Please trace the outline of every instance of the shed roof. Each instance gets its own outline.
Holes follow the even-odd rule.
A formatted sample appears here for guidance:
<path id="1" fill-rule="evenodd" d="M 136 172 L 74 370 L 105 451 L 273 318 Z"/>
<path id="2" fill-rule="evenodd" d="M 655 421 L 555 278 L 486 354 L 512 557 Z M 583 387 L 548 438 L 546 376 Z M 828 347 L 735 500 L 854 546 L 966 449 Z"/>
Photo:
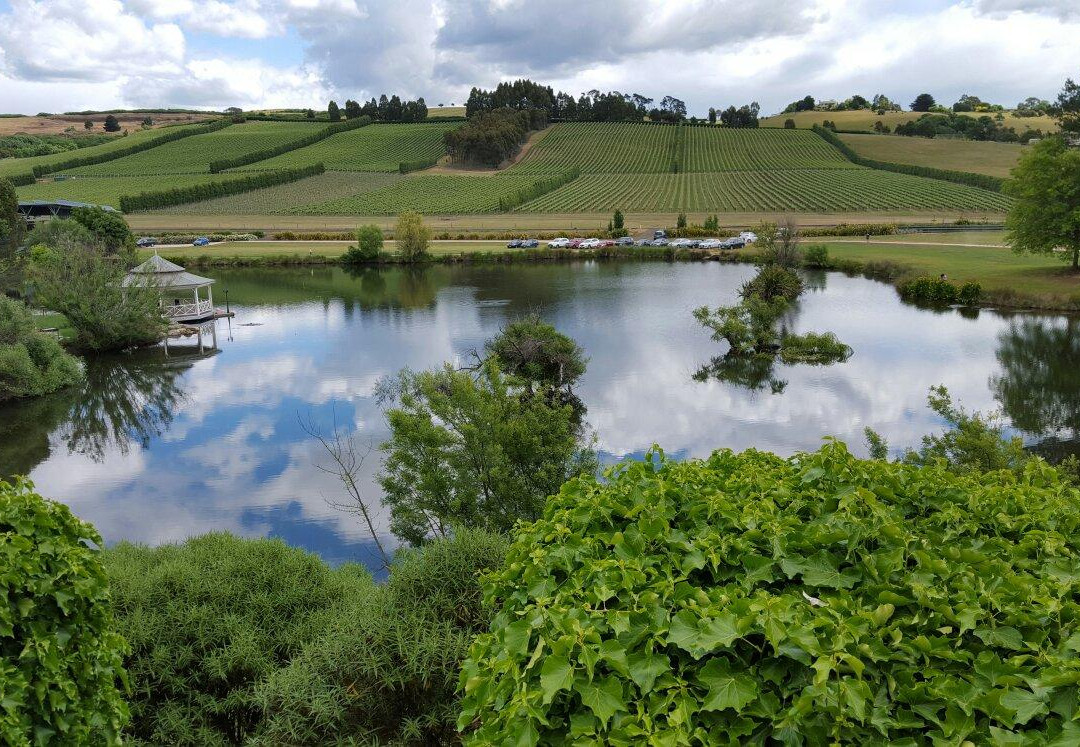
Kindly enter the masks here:
<path id="1" fill-rule="evenodd" d="M 195 275 L 188 272 L 182 267 L 163 258 L 156 253 L 147 260 L 129 271 L 123 282 L 125 286 L 138 285 L 152 285 L 165 289 L 185 289 L 211 285 L 215 280 Z"/>

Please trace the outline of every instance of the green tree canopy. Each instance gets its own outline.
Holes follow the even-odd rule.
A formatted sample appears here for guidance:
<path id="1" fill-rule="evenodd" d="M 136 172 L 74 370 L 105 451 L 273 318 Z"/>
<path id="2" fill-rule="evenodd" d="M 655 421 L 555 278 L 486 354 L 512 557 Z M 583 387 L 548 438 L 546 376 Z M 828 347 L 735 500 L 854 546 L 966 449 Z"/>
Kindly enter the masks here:
<path id="1" fill-rule="evenodd" d="M 25 222 L 18 211 L 18 199 L 16 190 L 10 179 L 0 177 L 0 290 L 17 285 L 20 274 L 15 254 L 25 232 Z"/>
<path id="2" fill-rule="evenodd" d="M 562 391 L 570 395 L 573 386 L 586 371 L 587 361 L 582 348 L 571 338 L 561 333 L 552 325 L 543 321 L 537 314 L 531 314 L 505 326 L 497 336 L 485 344 L 486 353 L 495 357 L 501 369 L 509 375 L 523 382 L 528 391 L 540 390 L 549 392 Z"/>
<path id="3" fill-rule="evenodd" d="M 96 242 L 100 243 L 109 254 L 126 253 L 130 256 L 124 258 L 129 260 L 134 258 L 134 237 L 121 213 L 114 211 L 108 211 L 99 206 L 75 208 L 72 212 L 72 219 L 87 228 Z"/>
<path id="4" fill-rule="evenodd" d="M 920 93 L 911 104 L 911 111 L 916 112 L 929 112 L 936 104 L 934 97 L 928 93 Z"/>
<path id="5" fill-rule="evenodd" d="M 370 262 L 376 260 L 382 250 L 384 241 L 382 231 L 377 225 L 369 224 L 358 227 L 356 233 L 357 245 L 348 249 L 342 257 L 344 262 L 349 263 Z"/>
<path id="6" fill-rule="evenodd" d="M 416 212 L 407 211 L 399 215 L 394 234 L 395 245 L 403 262 L 411 263 L 423 260 L 428 256 L 427 250 L 430 237 L 430 231 L 424 223 L 423 216 Z"/>
<path id="7" fill-rule="evenodd" d="M 105 117 L 103 127 L 106 132 L 119 132 L 121 129 L 119 122 L 115 115 L 110 114 Z"/>
<path id="8" fill-rule="evenodd" d="M 1080 269 L 1080 150 L 1069 148 L 1061 137 L 1049 137 L 1034 145 L 1023 154 L 1005 185 L 1005 191 L 1016 200 L 1006 219 L 1006 239 L 1016 253 L 1034 253 L 1055 254 L 1070 262 L 1074 270 Z"/>
<path id="9" fill-rule="evenodd" d="M 328 105 L 328 117 L 330 121 L 335 122 L 341 120 L 341 111 L 338 105 L 335 101 L 331 100 Z"/>
<path id="10" fill-rule="evenodd" d="M 386 412 L 391 436 L 381 447 L 386 457 L 381 481 L 390 511 L 393 534 L 412 544 L 420 544 L 430 537 L 447 536 L 455 525 L 507 532 L 519 519 L 532 520 L 539 516 L 546 498 L 567 479 L 594 464 L 580 442 L 580 429 L 572 406 L 550 406 L 544 398 L 524 396 L 490 359 L 475 371 L 458 371 L 449 366 L 420 374 L 403 370 L 393 388 L 395 406 Z"/>
<path id="11" fill-rule="evenodd" d="M 1080 134 L 1080 85 L 1071 79 L 1067 79 L 1055 102 L 1049 109 L 1050 113 L 1057 118 L 1062 131 L 1074 134 Z"/>

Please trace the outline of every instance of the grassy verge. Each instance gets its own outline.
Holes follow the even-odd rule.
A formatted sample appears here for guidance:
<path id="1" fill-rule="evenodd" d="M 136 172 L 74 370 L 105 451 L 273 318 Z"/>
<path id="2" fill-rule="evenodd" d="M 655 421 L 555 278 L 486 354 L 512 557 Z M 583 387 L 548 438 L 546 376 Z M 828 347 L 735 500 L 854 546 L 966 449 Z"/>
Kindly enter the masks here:
<path id="1" fill-rule="evenodd" d="M 74 339 L 75 332 L 69 321 L 63 314 L 53 312 L 43 313 L 34 312 L 33 317 L 38 330 L 57 329 L 61 341 L 67 342 Z"/>

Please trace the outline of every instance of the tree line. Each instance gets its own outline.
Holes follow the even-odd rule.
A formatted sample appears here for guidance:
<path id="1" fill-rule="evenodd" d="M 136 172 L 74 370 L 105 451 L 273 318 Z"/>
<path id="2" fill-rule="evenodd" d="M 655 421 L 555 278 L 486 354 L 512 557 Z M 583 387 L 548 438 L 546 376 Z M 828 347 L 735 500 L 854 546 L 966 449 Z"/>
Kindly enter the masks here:
<path id="1" fill-rule="evenodd" d="M 560 90 L 557 94 L 551 87 L 526 79 L 504 82 L 491 91 L 473 87 L 466 102 L 466 116 L 471 117 L 476 114 L 503 108 L 516 109 L 539 109 L 545 111 L 549 120 L 582 121 L 618 121 L 641 120 L 647 117 L 653 121 L 676 122 L 686 118 L 687 110 L 685 102 L 669 94 L 657 100 L 638 93 L 623 93 L 618 91 L 602 92 L 596 89 L 584 92 L 577 98 Z"/>
<path id="2" fill-rule="evenodd" d="M 345 101 L 344 107 L 340 107 L 334 100 L 329 101 L 327 110 L 329 120 L 333 122 L 341 121 L 342 117 L 348 120 L 366 116 L 377 122 L 419 122 L 428 118 L 428 108 L 423 97 L 412 100 L 403 100 L 396 94 L 388 97 L 383 93 L 377 101 L 374 97 L 363 104 L 351 99 Z"/>

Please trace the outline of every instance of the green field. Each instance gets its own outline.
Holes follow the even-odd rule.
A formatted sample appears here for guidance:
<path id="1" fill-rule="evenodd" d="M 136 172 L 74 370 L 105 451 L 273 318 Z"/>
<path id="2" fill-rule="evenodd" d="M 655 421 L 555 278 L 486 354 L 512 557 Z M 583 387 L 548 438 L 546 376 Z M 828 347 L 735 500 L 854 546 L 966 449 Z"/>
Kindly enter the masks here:
<path id="1" fill-rule="evenodd" d="M 1027 146 L 1013 143 L 1005 143 L 936 138 L 911 137 L 890 135 L 871 135 L 839 133 L 838 137 L 862 157 L 880 161 L 983 174 L 1004 178 L 1008 176 Z"/>
<path id="2" fill-rule="evenodd" d="M 751 212 L 780 210 L 798 212 L 826 212 L 909 209 L 926 210 L 967 210 L 975 212 L 999 212 L 1007 209 L 1008 199 L 999 194 L 952 183 L 862 168 L 838 169 L 755 171 L 679 174 L 585 175 L 518 208 L 524 212 L 606 212 L 618 209 L 647 212 Z"/>
<path id="3" fill-rule="evenodd" d="M 826 120 L 834 122 L 838 129 L 861 130 L 871 131 L 878 120 L 893 129 L 898 125 L 917 120 L 923 113 L 909 111 L 889 112 L 879 115 L 870 110 L 851 111 L 809 111 L 775 115 L 761 120 L 761 127 L 782 128 L 786 119 L 793 119 L 798 128 L 811 129 L 815 124 L 820 125 Z M 1030 128 L 1039 129 L 1045 132 L 1057 131 L 1058 127 L 1056 121 L 1049 116 L 1029 117 L 1017 117 L 1011 112 L 1004 112 L 1004 126 L 1016 129 L 1018 133 Z M 965 116 L 983 116 L 982 114 L 964 113 Z"/>
<path id="4" fill-rule="evenodd" d="M 65 199 L 118 207 L 120 196 L 137 194 L 148 191 L 155 191 L 235 178 L 235 175 L 181 174 L 164 176 L 98 177 L 76 177 L 61 181 L 44 181 L 16 189 L 20 200 L 44 200 Z"/>
<path id="5" fill-rule="evenodd" d="M 111 141 L 98 145 L 62 153 L 18 159 L 12 158 L 0 159 L 0 177 L 4 177 L 32 172 L 34 166 L 38 165 L 59 163 L 77 156 L 81 157 L 107 153 L 126 148 L 138 143 L 176 131 L 173 127 L 131 131 L 128 135 L 117 137 Z M 181 129 L 189 129 L 197 125 L 181 125 Z"/>
<path id="6" fill-rule="evenodd" d="M 160 213 L 192 215 L 233 215 L 242 213 L 267 215 L 295 213 L 310 205 L 316 205 L 347 196 L 356 195 L 389 186 L 403 178 L 395 173 L 347 172 L 327 172 L 322 174 L 297 181 L 244 193 L 217 198 L 197 203 L 180 205 L 164 209 Z"/>
<path id="7" fill-rule="evenodd" d="M 208 173 L 210 161 L 238 156 L 283 144 L 314 132 L 326 124 L 290 122 L 275 123 L 258 121 L 232 125 L 221 130 L 175 141 L 115 160 L 75 169 L 67 173 L 86 176 L 137 176 Z"/>
<path id="8" fill-rule="evenodd" d="M 292 168 L 322 161 L 328 170 L 387 172 L 398 172 L 400 162 L 418 161 L 438 158 L 444 153 L 443 134 L 448 130 L 461 125 L 456 122 L 437 122 L 406 124 L 377 124 L 338 134 L 314 144 L 273 158 L 245 166 L 243 170 L 262 170 L 280 168 Z"/>

